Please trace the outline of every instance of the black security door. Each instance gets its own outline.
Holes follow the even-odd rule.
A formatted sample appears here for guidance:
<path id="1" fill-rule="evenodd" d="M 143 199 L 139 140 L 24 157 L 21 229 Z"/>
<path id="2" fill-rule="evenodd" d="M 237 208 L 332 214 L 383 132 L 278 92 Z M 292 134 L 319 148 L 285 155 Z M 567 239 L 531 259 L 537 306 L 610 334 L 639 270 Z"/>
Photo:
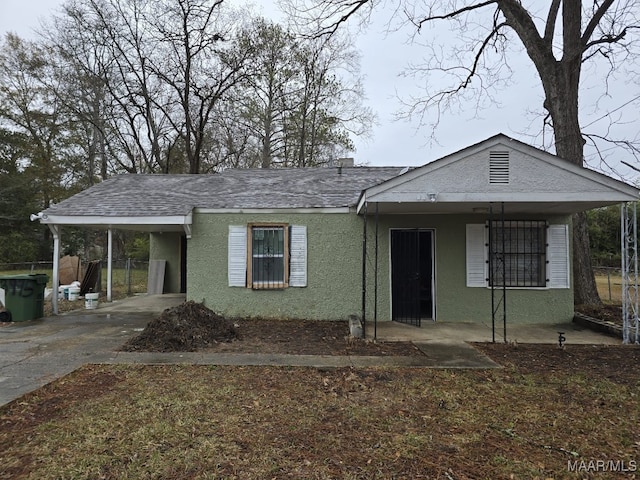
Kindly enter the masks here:
<path id="1" fill-rule="evenodd" d="M 187 283 L 187 236 L 183 235 L 180 242 L 180 293 L 186 293 Z"/>
<path id="2" fill-rule="evenodd" d="M 433 319 L 433 232 L 429 230 L 421 230 L 416 229 L 412 230 L 391 230 L 392 296 L 392 314 L 393 320 L 413 325 L 420 326 L 422 319 Z"/>

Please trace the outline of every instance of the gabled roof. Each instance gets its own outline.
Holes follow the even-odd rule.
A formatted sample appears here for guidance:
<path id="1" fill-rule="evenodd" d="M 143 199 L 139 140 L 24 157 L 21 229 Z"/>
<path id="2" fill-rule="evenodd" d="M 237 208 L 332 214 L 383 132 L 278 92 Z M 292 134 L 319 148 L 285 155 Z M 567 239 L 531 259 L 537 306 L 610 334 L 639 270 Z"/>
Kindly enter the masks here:
<path id="1" fill-rule="evenodd" d="M 67 225 L 108 226 L 145 230 L 180 231 L 184 225 L 191 224 L 191 214 L 194 209 L 229 211 L 253 209 L 295 209 L 348 208 L 356 205 L 360 194 L 365 188 L 378 184 L 400 173 L 401 167 L 345 167 L 341 168 L 241 169 L 230 169 L 217 174 L 205 175 L 122 175 L 107 180 L 91 187 L 43 211 L 42 223 Z"/>
<path id="2" fill-rule="evenodd" d="M 638 200 L 640 192 L 636 188 L 596 172 L 572 164 L 553 155 L 500 134 L 418 168 L 382 167 L 309 168 L 291 169 L 230 169 L 213 175 L 121 175 L 102 182 L 41 212 L 41 223 L 59 225 L 76 225 L 156 231 L 185 231 L 189 235 L 193 211 L 216 212 L 237 212 L 294 209 L 300 211 L 308 209 L 341 209 L 345 211 L 357 205 L 359 213 L 366 202 L 377 202 L 380 213 L 473 213 L 486 212 L 490 205 L 504 203 L 506 213 L 566 214 L 612 204 Z"/>
<path id="3" fill-rule="evenodd" d="M 491 204 L 504 204 L 507 213 L 568 214 L 617 203 L 639 200 L 640 191 L 634 187 L 597 172 L 575 165 L 556 156 L 520 142 L 501 133 L 484 141 L 366 189 L 359 203 L 359 212 L 365 202 L 378 203 L 379 211 L 389 213 L 475 213 L 487 211 Z"/>

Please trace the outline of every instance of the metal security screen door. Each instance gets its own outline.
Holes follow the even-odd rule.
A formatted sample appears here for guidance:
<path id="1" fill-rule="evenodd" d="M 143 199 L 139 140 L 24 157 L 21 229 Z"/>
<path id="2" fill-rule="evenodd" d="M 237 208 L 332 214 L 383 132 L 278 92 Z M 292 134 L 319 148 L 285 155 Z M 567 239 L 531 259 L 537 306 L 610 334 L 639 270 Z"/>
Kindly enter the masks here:
<path id="1" fill-rule="evenodd" d="M 404 323 L 420 326 L 422 319 L 434 319 L 433 244 L 433 230 L 425 230 L 413 229 L 411 230 L 391 230 L 391 245 L 392 319 Z"/>

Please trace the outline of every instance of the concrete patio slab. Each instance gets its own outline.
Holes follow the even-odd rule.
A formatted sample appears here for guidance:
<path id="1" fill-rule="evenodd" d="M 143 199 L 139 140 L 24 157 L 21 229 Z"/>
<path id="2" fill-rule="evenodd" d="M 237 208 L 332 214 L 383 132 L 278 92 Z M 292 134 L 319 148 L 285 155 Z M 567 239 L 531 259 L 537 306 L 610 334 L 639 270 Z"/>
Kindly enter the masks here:
<path id="1" fill-rule="evenodd" d="M 367 322 L 365 328 L 366 338 L 384 341 L 441 342 L 493 342 L 494 336 L 491 325 L 480 322 L 439 322 L 423 321 L 422 326 L 418 327 L 397 322 L 387 321 L 377 323 Z M 542 343 L 551 344 L 558 343 L 559 332 L 563 332 L 566 344 L 621 344 L 621 340 L 616 337 L 597 332 L 578 324 L 571 322 L 551 324 L 507 325 L 507 343 Z M 504 342 L 504 331 L 502 325 L 496 325 L 495 334 L 495 342 Z"/>

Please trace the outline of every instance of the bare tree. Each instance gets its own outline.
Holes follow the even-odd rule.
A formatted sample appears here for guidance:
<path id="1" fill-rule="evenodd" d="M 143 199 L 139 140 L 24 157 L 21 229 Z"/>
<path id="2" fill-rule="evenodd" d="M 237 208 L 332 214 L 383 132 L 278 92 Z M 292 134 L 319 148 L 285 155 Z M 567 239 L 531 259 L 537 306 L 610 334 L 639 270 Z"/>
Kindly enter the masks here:
<path id="1" fill-rule="evenodd" d="M 509 80 L 509 49 L 520 43 L 534 66 L 544 91 L 544 108 L 548 113 L 548 120 L 553 130 L 555 151 L 559 157 L 578 165 L 583 166 L 585 138 L 579 122 L 579 106 L 581 75 L 587 64 L 601 60 L 606 61 L 609 76 L 635 57 L 640 9 L 640 4 L 633 0 L 607 0 L 588 2 L 577 0 L 550 0 L 546 11 L 534 2 L 527 8 L 520 0 L 426 1 L 397 0 L 385 3 L 374 0 L 323 0 L 311 7 L 296 1 L 290 10 L 300 20 L 308 19 L 307 25 L 314 25 L 317 36 L 332 35 L 344 24 L 354 17 L 367 18 L 373 9 L 382 5 L 393 6 L 395 18 L 418 34 L 429 25 L 438 22 L 451 22 L 457 27 L 457 41 L 440 51 L 433 45 L 429 45 L 431 60 L 417 70 L 429 73 L 447 73 L 451 82 L 447 87 L 429 91 L 412 105 L 413 112 L 423 115 L 435 109 L 437 117 L 455 101 L 479 84 L 474 95 L 490 95 L 491 86 Z M 585 213 L 574 215 L 574 283 L 576 304 L 601 304 L 592 272 Z M 602 85 L 602 95 L 608 94 L 606 78 Z"/>
<path id="2" fill-rule="evenodd" d="M 20 168 L 28 172 L 33 180 L 34 194 L 40 197 L 40 207 L 45 208 L 65 197 L 66 189 L 76 181 L 79 174 L 80 157 L 74 143 L 75 130 L 73 120 L 64 107 L 56 98 L 47 84 L 41 79 L 53 77 L 50 66 L 47 62 L 48 52 L 36 43 L 24 40 L 13 34 L 7 34 L 0 48 L 0 127 L 22 138 Z"/>
<path id="3" fill-rule="evenodd" d="M 374 118 L 372 111 L 363 106 L 364 92 L 362 86 L 358 55 L 351 46 L 351 40 L 345 36 L 336 35 L 326 38 L 308 39 L 297 52 L 297 60 L 300 65 L 300 87 L 298 93 L 299 101 L 292 111 L 289 120 L 295 127 L 290 144 L 293 149 L 290 155 L 297 166 L 310 166 L 324 164 L 336 158 L 336 149 L 342 150 L 342 154 L 354 149 L 350 135 L 361 136 L 368 135 Z"/>
<path id="4" fill-rule="evenodd" d="M 206 141 L 206 128 L 217 105 L 232 87 L 245 76 L 244 70 L 249 51 L 231 48 L 230 37 L 233 31 L 233 19 L 231 14 L 222 10 L 223 0 L 163 0 L 155 3 L 147 14 L 148 23 L 152 29 L 151 41 L 162 54 L 149 57 L 149 69 L 172 91 L 181 113 L 180 117 L 167 114 L 167 118 L 171 119 L 174 129 L 179 132 L 183 140 L 190 173 L 201 173 L 202 154 Z M 175 118 L 181 118 L 182 124 L 177 123 Z"/>
<path id="5" fill-rule="evenodd" d="M 66 15 L 52 18 L 41 30 L 42 43 L 48 46 L 50 55 L 47 61 L 51 66 L 55 76 L 51 78 L 43 78 L 43 82 L 49 83 L 51 89 L 58 99 L 75 118 L 83 134 L 77 141 L 80 147 L 84 149 L 86 161 L 86 185 L 91 187 L 98 179 L 105 180 L 115 170 L 115 166 L 109 160 L 107 152 L 114 145 L 107 112 L 109 109 L 106 85 L 109 80 L 105 67 L 109 62 L 109 52 L 105 49 L 103 41 L 95 41 L 101 35 L 99 30 L 80 29 L 76 28 L 82 21 L 78 16 L 82 13 L 76 10 L 72 4 L 65 5 Z"/>
<path id="6" fill-rule="evenodd" d="M 83 88 L 94 101 L 87 101 L 82 113 L 82 119 L 96 130 L 97 146 L 101 148 L 103 143 L 120 168 L 130 172 L 183 172 L 198 173 L 203 169 L 216 168 L 209 164 L 219 158 L 208 150 L 207 128 L 217 104 L 224 100 L 228 91 L 243 75 L 245 51 L 234 50 L 228 40 L 241 19 L 231 10 L 223 7 L 223 0 L 68 0 L 60 17 L 54 20 L 48 40 L 53 42 L 76 74 L 77 82 L 94 88 Z"/>
<path id="7" fill-rule="evenodd" d="M 245 166 L 267 168 L 280 166 L 297 167 L 324 165 L 333 158 L 335 149 L 352 150 L 353 146 L 350 135 L 367 134 L 372 122 L 372 113 L 362 105 L 364 97 L 360 82 L 359 60 L 349 40 L 343 36 L 321 39 L 300 38 L 278 24 L 257 18 L 237 39 L 241 49 L 252 51 L 246 79 L 234 89 L 238 112 L 235 116 L 248 136 Z"/>

